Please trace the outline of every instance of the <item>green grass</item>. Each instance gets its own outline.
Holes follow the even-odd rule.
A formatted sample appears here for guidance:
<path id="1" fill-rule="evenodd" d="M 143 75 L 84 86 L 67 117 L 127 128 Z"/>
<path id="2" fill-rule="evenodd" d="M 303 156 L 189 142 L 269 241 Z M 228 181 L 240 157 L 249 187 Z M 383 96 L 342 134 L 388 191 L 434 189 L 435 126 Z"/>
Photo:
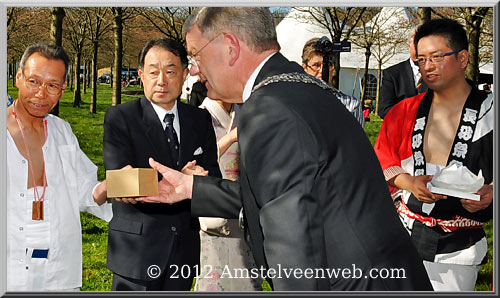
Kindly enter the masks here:
<path id="1" fill-rule="evenodd" d="M 67 90 L 60 100 L 60 117 L 70 123 L 82 149 L 87 155 L 98 167 L 98 178 L 102 181 L 105 177 L 105 171 L 103 166 L 102 147 L 103 124 L 105 111 L 111 106 L 112 91 L 108 84 L 98 85 L 97 114 L 89 114 L 90 90 L 86 94 L 82 94 L 82 102 L 79 108 L 73 108 L 73 93 Z M 83 249 L 83 270 L 82 274 L 83 280 L 82 291 L 111 291 L 112 274 L 106 267 L 107 238 L 108 232 L 108 223 L 87 213 L 81 213 Z M 485 227 L 488 238 L 488 254 L 489 262 L 481 268 L 476 286 L 476 291 L 491 291 L 492 287 L 493 273 L 492 238 L 493 225 L 490 221 Z M 371 121 L 366 123 L 365 132 L 373 145 L 383 120 L 372 114 Z M 9 93 L 13 98 L 17 98 L 17 89 L 9 82 Z M 122 95 L 122 103 L 138 97 L 136 96 Z M 264 291 L 271 291 L 268 283 L 264 281 L 263 286 Z M 130 87 L 125 90 L 138 90 L 138 87 Z"/>

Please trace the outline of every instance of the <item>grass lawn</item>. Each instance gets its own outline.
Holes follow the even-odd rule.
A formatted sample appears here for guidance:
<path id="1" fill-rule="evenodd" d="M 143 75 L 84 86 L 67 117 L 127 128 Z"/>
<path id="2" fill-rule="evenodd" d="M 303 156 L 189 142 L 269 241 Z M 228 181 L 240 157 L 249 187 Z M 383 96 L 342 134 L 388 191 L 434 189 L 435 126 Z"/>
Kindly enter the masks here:
<path id="1" fill-rule="evenodd" d="M 98 175 L 99 180 L 104 180 L 105 172 L 103 165 L 102 142 L 104 114 L 111 105 L 112 92 L 110 86 L 103 84 L 98 86 L 97 114 L 89 114 L 90 88 L 86 94 L 82 94 L 82 102 L 79 108 L 73 108 L 73 93 L 67 90 L 60 101 L 60 117 L 70 123 L 82 149 L 99 168 Z M 111 290 L 112 273 L 106 267 L 106 259 L 108 224 L 94 216 L 86 213 L 81 213 L 83 245 L 83 280 L 82 291 L 107 291 Z M 481 268 L 476 286 L 476 291 L 491 291 L 493 278 L 492 235 L 492 225 L 491 220 L 485 227 L 488 238 L 488 252 L 489 262 Z M 365 130 L 372 144 L 374 144 L 380 128 L 382 121 L 379 117 L 372 114 L 371 121 L 366 123 Z M 12 98 L 17 98 L 17 89 L 12 87 L 10 80 L 8 91 Z M 122 94 L 122 103 L 138 97 Z M 264 290 L 270 290 L 269 286 L 265 281 L 263 285 Z M 130 87 L 125 90 L 138 90 L 138 87 Z"/>

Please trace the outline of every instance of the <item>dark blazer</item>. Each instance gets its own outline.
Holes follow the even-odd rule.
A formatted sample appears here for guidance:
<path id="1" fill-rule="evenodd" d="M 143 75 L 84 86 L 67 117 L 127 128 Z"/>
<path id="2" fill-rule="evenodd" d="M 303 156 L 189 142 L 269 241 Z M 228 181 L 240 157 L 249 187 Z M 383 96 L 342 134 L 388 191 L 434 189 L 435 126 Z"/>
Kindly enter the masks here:
<path id="1" fill-rule="evenodd" d="M 194 177 L 192 212 L 198 215 L 235 218 L 243 205 L 247 240 L 258 265 L 277 270 L 281 268 L 306 270 L 320 268 L 341 269 L 346 268 L 352 272 L 354 267 L 362 270 L 363 278 L 286 278 L 272 278 L 275 290 L 433 290 L 418 254 L 398 217 L 390 196 L 380 165 L 369 141 L 361 127 L 331 91 L 325 90 L 313 84 L 280 82 L 262 87 L 253 93 L 241 108 L 238 136 L 240 151 L 240 181 L 234 182 L 207 177 Z M 269 76 L 281 73 L 303 72 L 302 68 L 277 53 L 267 61 L 257 76 L 256 84 Z M 406 279 L 364 278 L 371 268 L 404 268 Z"/>
<path id="2" fill-rule="evenodd" d="M 410 64 L 410 59 L 403 61 L 384 70 L 383 71 L 381 87 L 380 89 L 378 114 L 382 119 L 394 105 L 406 98 L 412 97 L 427 90 L 427 87 L 424 81 L 422 81 L 422 86 L 420 89 L 420 93 L 415 87 L 415 81 L 412 68 Z"/>
<path id="3" fill-rule="evenodd" d="M 147 275 L 149 266 L 157 265 L 163 274 L 174 263 L 180 267 L 185 264 L 193 266 L 199 263 L 200 243 L 198 218 L 192 216 L 189 201 L 174 205 L 145 203 L 129 204 L 113 201 L 113 217 L 109 225 L 107 268 L 119 275 L 145 281 L 152 281 L 151 277 Z M 119 169 L 128 164 L 134 167 L 150 168 L 148 161 L 149 156 L 170 167 L 180 169 L 189 161 L 197 159 L 197 164 L 207 169 L 212 176 L 221 177 L 217 159 L 216 139 L 210 116 L 207 111 L 177 101 L 180 126 L 180 140 L 179 167 L 175 166 L 171 158 L 162 125 L 150 102 L 144 97 L 132 101 L 109 108 L 105 114 L 103 151 L 105 170 Z M 196 149 L 202 147 L 203 154 L 193 155 Z"/>

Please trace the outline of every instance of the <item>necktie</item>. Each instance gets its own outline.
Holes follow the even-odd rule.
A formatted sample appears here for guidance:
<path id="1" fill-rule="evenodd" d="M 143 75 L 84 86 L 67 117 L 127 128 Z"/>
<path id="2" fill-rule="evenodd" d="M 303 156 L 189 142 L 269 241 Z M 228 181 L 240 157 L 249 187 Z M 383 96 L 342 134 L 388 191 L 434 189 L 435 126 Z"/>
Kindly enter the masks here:
<path id="1" fill-rule="evenodd" d="M 166 114 L 164 120 L 166 124 L 165 132 L 167 137 L 167 141 L 169 146 L 172 158 L 174 162 L 178 167 L 179 163 L 179 145 L 177 136 L 175 130 L 173 126 L 174 114 Z"/>
<path id="2" fill-rule="evenodd" d="M 426 85 L 425 84 L 421 76 L 422 75 L 419 75 L 419 79 L 417 83 L 416 90 L 417 88 L 417 93 L 419 94 L 424 92 L 427 91 Z"/>

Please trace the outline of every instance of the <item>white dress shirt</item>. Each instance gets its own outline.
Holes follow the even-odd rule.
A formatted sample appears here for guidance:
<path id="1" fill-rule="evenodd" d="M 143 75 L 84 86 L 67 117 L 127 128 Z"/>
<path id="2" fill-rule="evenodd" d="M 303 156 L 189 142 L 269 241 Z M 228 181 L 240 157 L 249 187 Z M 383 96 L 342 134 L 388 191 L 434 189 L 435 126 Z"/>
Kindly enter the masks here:
<path id="1" fill-rule="evenodd" d="M 112 217 L 111 204 L 96 205 L 92 193 L 95 186 L 99 183 L 97 179 L 97 168 L 80 148 L 77 139 L 68 123 L 54 115 L 46 115 L 48 136 L 42 148 L 44 158 L 47 183 L 44 207 L 44 221 L 40 222 L 31 220 L 31 203 L 33 199 L 33 188 L 27 189 L 28 173 L 28 161 L 20 154 L 10 133 L 7 130 L 7 291 L 33 291 L 32 281 L 34 277 L 43 290 L 57 290 L 77 288 L 82 285 L 82 241 L 80 217 L 80 211 L 87 211 L 107 221 Z M 42 267 L 29 263 L 42 260 L 31 258 L 31 254 L 27 254 L 28 249 L 50 249 Z M 44 273 L 36 272 L 35 268 L 43 268 Z"/>
<path id="2" fill-rule="evenodd" d="M 177 102 L 177 100 L 171 110 L 167 110 L 164 108 L 151 102 L 152 105 L 159 118 L 163 128 L 165 131 L 166 125 L 164 121 L 164 119 L 166 114 L 169 113 L 174 115 L 173 124 L 178 140 L 179 145 L 180 143 L 180 123 L 178 115 Z"/>

